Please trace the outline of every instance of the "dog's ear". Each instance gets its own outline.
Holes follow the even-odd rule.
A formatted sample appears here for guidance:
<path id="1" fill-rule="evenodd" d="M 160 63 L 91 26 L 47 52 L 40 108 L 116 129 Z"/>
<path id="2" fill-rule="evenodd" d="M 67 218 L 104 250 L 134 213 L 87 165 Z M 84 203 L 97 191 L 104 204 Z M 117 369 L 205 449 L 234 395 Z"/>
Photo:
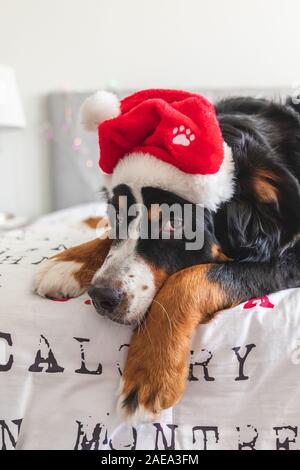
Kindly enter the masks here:
<path id="1" fill-rule="evenodd" d="M 300 192 L 299 183 L 289 170 L 266 153 L 264 149 L 260 146 L 253 147 L 253 143 L 247 150 L 247 158 L 244 154 L 239 161 L 237 180 L 236 196 L 227 207 L 227 215 L 230 243 L 239 253 L 239 259 L 256 260 L 268 260 L 277 253 L 300 232 Z"/>

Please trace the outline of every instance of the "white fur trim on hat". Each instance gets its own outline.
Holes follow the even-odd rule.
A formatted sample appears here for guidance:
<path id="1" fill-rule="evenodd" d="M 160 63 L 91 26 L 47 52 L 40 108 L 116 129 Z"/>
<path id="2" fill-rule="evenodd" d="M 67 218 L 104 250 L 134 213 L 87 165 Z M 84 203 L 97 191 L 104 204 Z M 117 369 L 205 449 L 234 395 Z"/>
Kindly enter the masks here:
<path id="1" fill-rule="evenodd" d="M 133 189 L 140 189 L 146 186 L 158 187 L 169 191 L 193 203 L 203 204 L 208 209 L 215 211 L 220 204 L 228 200 L 233 196 L 234 190 L 234 164 L 231 149 L 224 142 L 224 159 L 218 173 L 207 175 L 194 175 L 183 172 L 172 165 L 162 161 L 149 154 L 137 153 L 133 153 L 126 156 L 118 163 L 112 175 L 105 175 L 105 180 L 109 191 L 120 184 L 126 184 Z"/>
<path id="2" fill-rule="evenodd" d="M 109 119 L 114 118 L 120 115 L 120 102 L 117 96 L 113 93 L 106 91 L 102 90 L 97 92 L 93 95 L 85 100 L 81 108 L 80 114 L 81 116 L 81 122 L 84 128 L 88 131 L 96 131 L 99 125 L 102 122 Z"/>

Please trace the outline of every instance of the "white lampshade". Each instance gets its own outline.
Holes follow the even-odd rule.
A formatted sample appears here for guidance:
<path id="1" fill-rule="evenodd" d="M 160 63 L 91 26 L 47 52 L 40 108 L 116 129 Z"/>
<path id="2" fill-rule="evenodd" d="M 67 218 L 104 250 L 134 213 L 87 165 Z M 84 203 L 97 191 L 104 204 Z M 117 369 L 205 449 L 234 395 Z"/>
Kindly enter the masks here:
<path id="1" fill-rule="evenodd" d="M 25 117 L 20 97 L 14 72 L 9 66 L 0 65 L 0 127 L 25 128 Z"/>

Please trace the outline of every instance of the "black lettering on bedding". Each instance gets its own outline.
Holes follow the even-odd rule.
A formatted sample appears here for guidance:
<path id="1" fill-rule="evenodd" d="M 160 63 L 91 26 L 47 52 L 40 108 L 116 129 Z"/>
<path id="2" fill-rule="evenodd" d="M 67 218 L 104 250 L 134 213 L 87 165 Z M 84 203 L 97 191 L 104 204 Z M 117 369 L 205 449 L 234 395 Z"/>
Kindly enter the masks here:
<path id="1" fill-rule="evenodd" d="M 235 381 L 249 380 L 249 376 L 244 375 L 244 366 L 247 358 L 252 349 L 256 347 L 256 345 L 254 344 L 250 344 L 245 346 L 246 350 L 246 353 L 242 357 L 239 353 L 241 346 L 232 348 L 238 360 L 239 364 L 239 373 L 238 377 L 235 378 Z"/>
<path id="2" fill-rule="evenodd" d="M 38 265 L 40 264 L 44 261 L 50 259 L 47 257 L 42 257 L 41 259 L 36 262 L 31 262 L 32 265 Z"/>
<path id="3" fill-rule="evenodd" d="M 215 381 L 215 378 L 209 375 L 208 365 L 211 360 L 213 356 L 211 352 L 205 349 L 201 349 L 200 353 L 206 353 L 207 358 L 203 360 L 197 359 L 193 359 L 194 353 L 194 351 L 191 351 L 191 361 L 189 367 L 189 373 L 188 380 L 191 381 L 196 381 L 200 380 L 194 375 L 194 369 L 199 366 L 203 367 L 204 379 L 207 381 Z"/>
<path id="4" fill-rule="evenodd" d="M 15 427 L 16 428 L 12 431 L 11 426 L 10 428 L 5 420 L 0 420 L 0 449 L 3 450 L 15 449 L 17 442 L 18 437 L 19 435 L 22 422 L 22 419 L 17 419 L 15 420 L 11 420 L 11 422 Z"/>
<path id="5" fill-rule="evenodd" d="M 99 364 L 96 370 L 92 371 L 88 370 L 86 366 L 85 357 L 85 352 L 83 344 L 84 343 L 90 342 L 90 339 L 73 337 L 75 338 L 74 339 L 80 343 L 81 362 L 81 366 L 79 369 L 75 370 L 75 373 L 83 374 L 98 375 L 102 374 L 102 366 L 99 362 Z"/>
<path id="6" fill-rule="evenodd" d="M 256 450 L 255 446 L 258 438 L 259 434 L 256 428 L 250 425 L 247 425 L 242 428 L 238 427 L 236 428 L 239 434 L 238 445 L 238 450 Z"/>
<path id="7" fill-rule="evenodd" d="M 40 347 L 36 355 L 34 363 L 29 367 L 29 372 L 38 372 L 57 373 L 61 373 L 64 371 L 64 367 L 59 366 L 55 357 L 48 341 L 42 334 L 40 337 L 40 344 L 39 342 Z M 46 353 L 46 354 L 42 352 L 42 346 Z M 45 370 L 45 365 L 47 367 Z"/>
<path id="8" fill-rule="evenodd" d="M 296 443 L 296 439 L 298 435 L 298 427 L 286 426 L 282 426 L 284 427 L 274 427 L 275 432 L 277 437 L 276 440 L 276 450 L 290 450 L 290 443 Z"/>
<path id="9" fill-rule="evenodd" d="M 117 368 L 120 375 L 121 377 L 123 374 L 123 372 L 121 366 L 119 362 L 117 362 Z M 119 348 L 118 352 L 119 350 L 119 352 L 124 348 L 129 348 L 129 344 L 122 344 Z"/>
<path id="10" fill-rule="evenodd" d="M 155 449 L 156 450 L 175 450 L 175 431 L 178 426 L 176 425 L 162 425 L 159 423 L 155 423 L 152 425 L 156 428 Z M 169 444 L 166 436 L 164 432 L 164 427 L 170 428 L 171 434 L 169 441 Z"/>
<path id="11" fill-rule="evenodd" d="M 219 439 L 219 436 L 218 427 L 214 426 L 196 426 L 192 428 L 193 444 L 195 444 L 197 440 L 196 437 L 196 433 L 201 430 L 201 434 L 203 445 L 201 450 L 208 450 L 207 444 L 208 442 L 208 433 L 213 433 L 215 438 L 215 443 L 218 443 Z M 198 447 L 196 448 L 200 450 Z"/>
<path id="12" fill-rule="evenodd" d="M 14 359 L 13 360 L 13 355 L 10 355 L 6 364 L 0 364 L 0 372 L 5 372 L 9 371 L 12 367 Z M 0 339 L 2 339 L 6 341 L 9 347 L 11 347 L 13 346 L 12 339 L 11 335 L 7 333 L 0 332 Z"/>
<path id="13" fill-rule="evenodd" d="M 92 434 L 90 439 L 88 439 L 87 434 L 84 430 L 84 428 L 88 428 L 88 426 L 84 424 L 80 421 L 75 420 L 78 426 L 77 436 L 75 445 L 74 450 L 99 450 L 100 444 L 100 440 L 101 434 L 104 429 L 104 427 L 101 423 L 97 423 L 93 429 Z M 107 442 L 107 432 L 105 433 L 103 444 Z"/>
<path id="14" fill-rule="evenodd" d="M 129 425 L 128 427 L 124 428 L 122 432 L 122 437 L 117 434 L 109 441 L 109 446 L 111 450 L 136 450 L 137 438 L 137 432 L 136 428 L 132 427 L 130 429 Z M 126 431 L 126 438 L 127 436 L 127 429 L 129 434 L 128 439 L 128 443 L 126 443 L 124 434 Z M 120 440 L 120 442 L 116 441 Z"/>

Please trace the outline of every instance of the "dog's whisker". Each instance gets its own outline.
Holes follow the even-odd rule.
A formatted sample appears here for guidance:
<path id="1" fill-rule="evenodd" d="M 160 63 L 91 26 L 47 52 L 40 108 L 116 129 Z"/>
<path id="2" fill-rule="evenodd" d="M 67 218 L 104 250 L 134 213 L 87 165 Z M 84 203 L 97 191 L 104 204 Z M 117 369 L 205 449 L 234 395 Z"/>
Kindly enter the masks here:
<path id="1" fill-rule="evenodd" d="M 171 336 L 172 334 L 172 323 L 169 315 L 166 309 L 160 302 L 155 299 L 153 299 L 153 302 L 157 303 L 163 310 L 163 311 L 167 317 L 169 323 L 170 331 Z"/>
<path id="2" fill-rule="evenodd" d="M 153 346 L 153 342 L 149 331 L 147 327 L 147 323 L 144 321 L 142 321 L 141 324 L 141 332 L 144 327 L 144 332 L 145 330 L 147 334 L 151 345 Z"/>

